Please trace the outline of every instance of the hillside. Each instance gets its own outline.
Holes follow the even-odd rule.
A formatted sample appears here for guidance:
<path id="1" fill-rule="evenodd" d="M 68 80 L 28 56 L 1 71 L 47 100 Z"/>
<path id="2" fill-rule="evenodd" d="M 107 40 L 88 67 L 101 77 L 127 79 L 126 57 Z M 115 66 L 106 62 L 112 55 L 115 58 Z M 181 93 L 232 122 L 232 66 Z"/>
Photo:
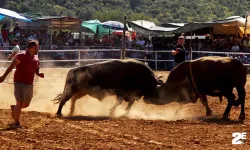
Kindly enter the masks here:
<path id="1" fill-rule="evenodd" d="M 84 20 L 97 19 L 102 20 L 100 21 L 113 20 L 122 21 L 124 15 L 127 15 L 129 20 L 134 20 L 141 19 L 150 20 L 156 22 L 157 24 L 169 22 L 179 22 L 202 21 L 216 19 L 220 19 L 225 18 L 229 16 L 236 15 L 243 16 L 250 8 L 250 2 L 247 0 L 234 0 L 236 1 L 228 0 L 93 0 L 33 0 L 5 0 L 4 7 L 8 9 L 14 10 L 22 13 L 29 12 L 38 13 L 42 15 L 61 15 L 74 16 L 80 18 Z"/>

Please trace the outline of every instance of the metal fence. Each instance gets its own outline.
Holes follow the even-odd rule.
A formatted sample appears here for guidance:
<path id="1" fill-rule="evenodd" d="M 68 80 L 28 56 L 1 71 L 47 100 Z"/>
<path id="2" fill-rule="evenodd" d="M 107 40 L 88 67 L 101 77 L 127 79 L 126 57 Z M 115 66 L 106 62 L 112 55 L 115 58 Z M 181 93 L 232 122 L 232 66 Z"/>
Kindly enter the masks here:
<path id="1" fill-rule="evenodd" d="M 107 49 L 103 48 L 103 49 L 97 48 L 89 49 L 83 48 L 85 49 L 80 48 L 80 49 L 55 50 L 40 50 L 38 55 L 41 63 L 41 67 L 72 67 L 85 65 L 91 63 L 107 60 L 121 59 L 122 51 L 119 49 L 111 49 L 113 48 Z M 154 70 L 172 70 L 173 57 L 170 50 L 151 51 L 141 50 L 129 49 L 125 49 L 125 58 L 133 58 L 144 62 L 150 66 Z M 238 59 L 242 61 L 245 65 L 250 66 L 250 53 L 232 52 L 226 52 L 204 51 L 193 51 L 191 57 L 193 59 L 205 56 L 222 56 L 233 57 Z M 11 53 L 11 50 L 0 50 L 0 67 L 7 67 L 10 61 L 6 60 L 7 56 Z"/>

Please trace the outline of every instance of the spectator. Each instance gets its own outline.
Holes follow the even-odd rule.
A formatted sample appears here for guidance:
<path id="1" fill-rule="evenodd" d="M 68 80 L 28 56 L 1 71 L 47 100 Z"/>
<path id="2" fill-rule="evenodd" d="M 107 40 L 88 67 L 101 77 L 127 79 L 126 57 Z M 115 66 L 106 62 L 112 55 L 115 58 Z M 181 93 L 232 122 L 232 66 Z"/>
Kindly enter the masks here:
<path id="1" fill-rule="evenodd" d="M 122 41 L 120 35 L 119 37 L 115 34 L 113 38 L 114 44 L 115 49 L 116 48 L 120 48 L 121 46 Z"/>
<path id="2" fill-rule="evenodd" d="M 87 34 L 86 36 L 85 34 L 85 38 L 84 45 L 88 46 L 92 46 L 93 45 L 92 41 Z"/>
<path id="3" fill-rule="evenodd" d="M 69 46 L 73 46 L 74 44 L 74 40 L 72 34 L 70 34 L 68 38 L 68 42 L 67 40 Z"/>
<path id="4" fill-rule="evenodd" d="M 102 40 L 102 42 L 103 46 L 107 47 L 111 47 L 109 46 L 113 45 L 113 41 L 106 35 L 105 34 Z"/>
<path id="5" fill-rule="evenodd" d="M 15 26 L 13 30 L 13 34 L 15 37 L 19 37 L 20 36 L 21 28 L 19 25 L 19 23 L 17 20 L 15 23 Z"/>
<path id="6" fill-rule="evenodd" d="M 38 41 L 40 46 L 41 45 L 44 43 L 44 39 L 43 34 L 42 36 L 40 31 L 37 31 L 36 37 L 35 37 Z"/>
<path id="7" fill-rule="evenodd" d="M 11 46 L 13 44 L 11 43 L 12 41 L 15 37 L 13 34 L 13 31 L 11 31 L 8 36 L 8 38 Z"/>
<path id="8" fill-rule="evenodd" d="M 2 35 L 0 33 L 0 46 L 3 46 L 3 40 L 4 42 Z"/>
<path id="9" fill-rule="evenodd" d="M 99 39 L 97 34 L 95 34 L 94 37 L 93 41 L 93 45 L 98 46 L 102 45 L 101 44 L 100 40 Z"/>
<path id="10" fill-rule="evenodd" d="M 3 24 L 2 29 L 1 27 L 1 32 L 3 39 L 3 41 L 7 41 L 5 40 L 9 37 L 8 36 L 7 24 Z"/>
<path id="11" fill-rule="evenodd" d="M 27 39 L 29 40 L 27 41 L 35 40 L 36 38 L 35 34 L 33 33 L 35 32 L 31 32 L 31 33 Z"/>
<path id="12" fill-rule="evenodd" d="M 5 39 L 5 41 L 3 43 L 4 50 L 9 50 L 9 43 L 8 39 Z"/>
<path id="13" fill-rule="evenodd" d="M 231 50 L 235 51 L 239 51 L 240 49 L 239 45 L 235 42 L 234 42 L 232 47 Z"/>
<path id="14" fill-rule="evenodd" d="M 174 65 L 173 63 L 174 67 L 175 67 L 181 63 L 185 61 L 186 57 L 186 50 L 184 44 L 185 41 L 184 36 L 179 36 L 178 39 L 178 44 L 174 47 L 172 51 L 172 55 L 174 56 Z"/>
<path id="15" fill-rule="evenodd" d="M 14 38 L 12 41 L 12 45 L 14 46 L 12 50 L 12 54 L 9 55 L 7 59 L 8 60 L 10 60 L 14 58 L 20 51 L 20 49 L 18 43 L 18 39 Z"/>

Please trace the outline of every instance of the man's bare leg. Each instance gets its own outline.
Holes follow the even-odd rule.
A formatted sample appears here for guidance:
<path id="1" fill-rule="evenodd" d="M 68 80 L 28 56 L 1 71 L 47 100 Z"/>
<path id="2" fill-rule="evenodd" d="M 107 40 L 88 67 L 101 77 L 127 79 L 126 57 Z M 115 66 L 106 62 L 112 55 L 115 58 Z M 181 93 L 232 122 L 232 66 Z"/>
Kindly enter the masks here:
<path id="1" fill-rule="evenodd" d="M 21 109 L 26 108 L 30 105 L 28 104 L 27 104 L 22 101 L 16 101 L 16 105 L 12 105 L 12 108 L 14 106 L 13 112 L 13 116 L 14 122 L 15 120 L 14 126 L 19 127 L 20 127 L 20 122 L 19 122 L 21 111 Z"/>
<path id="2" fill-rule="evenodd" d="M 11 110 L 11 114 L 13 119 L 14 119 L 14 111 L 15 105 L 12 105 L 10 106 Z"/>
<path id="3" fill-rule="evenodd" d="M 23 101 L 18 101 L 17 99 L 16 104 L 16 106 L 15 104 L 13 115 L 14 113 L 14 126 L 19 127 L 20 127 L 20 123 L 19 120 L 20 116 L 23 103 Z"/>

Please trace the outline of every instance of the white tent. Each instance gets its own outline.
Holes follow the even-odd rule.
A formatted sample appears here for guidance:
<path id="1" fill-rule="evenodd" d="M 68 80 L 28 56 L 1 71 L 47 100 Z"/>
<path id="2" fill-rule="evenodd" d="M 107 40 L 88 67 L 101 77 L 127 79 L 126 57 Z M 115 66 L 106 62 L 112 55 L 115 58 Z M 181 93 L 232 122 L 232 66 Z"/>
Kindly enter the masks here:
<path id="1" fill-rule="evenodd" d="M 138 20 L 136 21 L 128 21 L 129 26 L 139 34 L 141 34 L 147 36 L 157 36 L 166 34 L 170 34 L 175 30 L 179 28 L 177 28 L 169 27 L 169 28 L 157 26 L 156 25 L 154 22 L 152 22 L 144 20 Z"/>
<path id="2" fill-rule="evenodd" d="M 27 17 L 22 16 L 16 12 L 6 9 L 0 8 L 0 15 L 1 17 L 0 18 L 4 18 L 6 16 L 18 19 L 23 20 L 29 22 L 31 22 L 31 19 L 25 18 Z"/>

